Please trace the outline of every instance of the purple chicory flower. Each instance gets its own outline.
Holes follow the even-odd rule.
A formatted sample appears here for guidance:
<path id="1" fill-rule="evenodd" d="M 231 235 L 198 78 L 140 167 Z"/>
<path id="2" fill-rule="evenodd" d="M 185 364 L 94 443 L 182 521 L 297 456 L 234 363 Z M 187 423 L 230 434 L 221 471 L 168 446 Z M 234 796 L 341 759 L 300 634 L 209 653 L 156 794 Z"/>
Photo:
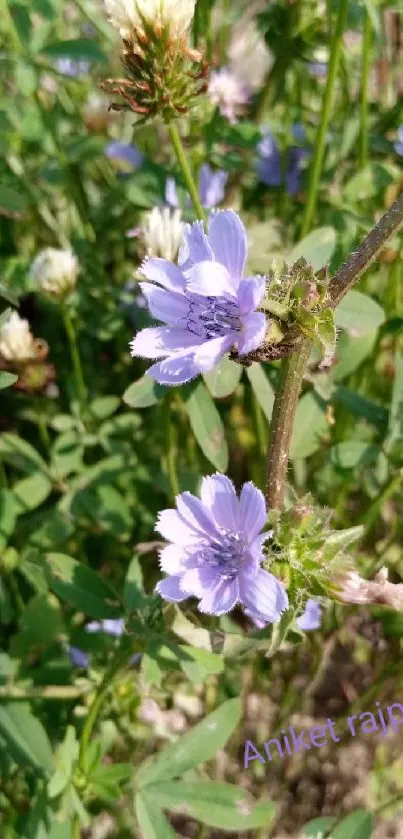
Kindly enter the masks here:
<path id="1" fill-rule="evenodd" d="M 204 231 L 202 222 L 186 225 L 183 244 L 179 254 L 179 266 L 160 258 L 150 258 L 143 263 L 142 272 L 148 281 L 139 284 L 147 299 L 152 315 L 164 322 L 164 326 L 141 330 L 131 343 L 131 355 L 154 359 L 163 359 L 148 369 L 147 374 L 163 385 L 178 385 L 189 381 L 204 372 L 212 369 L 225 354 L 235 347 L 241 356 L 258 348 L 263 341 L 267 327 L 265 314 L 257 311 L 265 291 L 265 277 L 243 277 L 247 253 L 247 237 L 243 224 L 234 211 L 219 211 L 211 215 L 207 236 Z"/>
<path id="2" fill-rule="evenodd" d="M 225 189 L 228 179 L 228 175 L 225 171 L 221 170 L 214 171 L 208 164 L 203 164 L 200 170 L 198 187 L 200 200 L 203 207 L 207 209 L 212 209 L 221 204 L 225 196 Z M 166 182 L 165 199 L 167 204 L 173 208 L 179 208 L 179 199 L 177 191 L 176 183 L 173 177 L 169 177 Z M 190 197 L 188 195 L 186 203 L 188 207 L 191 205 Z"/>
<path id="3" fill-rule="evenodd" d="M 61 57 L 55 60 L 54 66 L 61 74 L 75 78 L 88 73 L 91 64 L 85 60 L 74 59 L 67 57 Z"/>
<path id="4" fill-rule="evenodd" d="M 105 148 L 105 154 L 111 161 L 115 161 L 120 170 L 124 173 L 134 171 L 132 170 L 142 166 L 144 159 L 143 154 L 133 145 L 117 141 L 110 141 Z"/>
<path id="5" fill-rule="evenodd" d="M 296 621 L 296 623 L 301 630 L 306 631 L 314 630 L 319 628 L 321 623 L 322 612 L 320 604 L 316 599 L 308 599 L 304 611 Z"/>
<path id="6" fill-rule="evenodd" d="M 394 148 L 397 153 L 398 154 L 402 156 L 403 156 L 403 124 L 401 124 L 398 129 L 398 138 L 396 142 L 394 144 Z"/>
<path id="7" fill-rule="evenodd" d="M 89 663 L 89 655 L 83 651 L 76 647 L 67 644 L 67 652 L 71 662 L 74 666 L 82 668 L 87 668 Z"/>
<path id="8" fill-rule="evenodd" d="M 257 149 L 259 156 L 257 171 L 260 181 L 269 186 L 280 186 L 283 179 L 281 168 L 281 155 L 277 144 L 269 129 L 267 127 L 263 129 L 263 139 L 258 143 Z M 287 158 L 287 167 L 285 175 L 285 183 L 287 191 L 291 196 L 300 190 L 300 181 L 302 168 L 302 164 L 308 153 L 307 150 L 299 146 L 293 145 L 288 149 Z M 305 132 L 304 128 L 300 123 L 296 123 L 293 127 L 292 131 L 294 139 L 301 142 L 305 137 Z"/>
<path id="9" fill-rule="evenodd" d="M 219 616 L 228 613 L 239 603 L 255 619 L 270 622 L 278 621 L 282 612 L 288 607 L 288 598 L 284 587 L 276 577 L 261 567 L 263 559 L 262 547 L 269 534 L 262 532 L 267 516 L 264 495 L 250 482 L 243 485 L 239 500 L 232 483 L 226 476 L 217 473 L 202 480 L 201 500 L 187 491 L 176 497 L 176 509 L 163 510 L 160 514 L 155 528 L 169 543 L 160 553 L 160 567 L 168 576 L 157 584 L 156 590 L 165 600 L 179 602 L 193 596 L 199 598 L 198 611 Z"/>
<path id="10" fill-rule="evenodd" d="M 309 62 L 308 67 L 311 75 L 317 78 L 324 78 L 327 74 L 328 66 L 327 62 Z"/>

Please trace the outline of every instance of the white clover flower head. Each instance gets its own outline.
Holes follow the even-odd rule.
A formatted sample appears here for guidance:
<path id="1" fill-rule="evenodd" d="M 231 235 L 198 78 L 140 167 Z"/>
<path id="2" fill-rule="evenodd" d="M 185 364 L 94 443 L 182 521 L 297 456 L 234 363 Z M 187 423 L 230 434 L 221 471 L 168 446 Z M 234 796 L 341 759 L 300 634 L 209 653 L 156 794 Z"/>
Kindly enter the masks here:
<path id="1" fill-rule="evenodd" d="M 169 28 L 171 35 L 175 37 L 180 37 L 184 35 L 190 26 L 195 11 L 195 0 L 105 0 L 105 6 L 110 22 L 117 29 L 124 40 L 130 40 L 134 29 L 142 27 L 144 19 L 147 23 L 165 28 Z"/>
<path id="2" fill-rule="evenodd" d="M 168 207 L 156 207 L 147 214 L 142 230 L 144 240 L 148 256 L 159 257 L 171 261 L 176 259 L 183 240 L 184 228 L 181 211 L 178 209 L 173 210 Z"/>
<path id="3" fill-rule="evenodd" d="M 39 252 L 31 266 L 30 273 L 31 278 L 43 293 L 55 297 L 61 298 L 66 296 L 74 290 L 76 283 L 79 267 L 78 259 L 72 251 L 57 249 L 49 247 Z"/>
<path id="4" fill-rule="evenodd" d="M 211 73 L 208 86 L 208 93 L 212 103 L 218 107 L 222 115 L 226 117 L 230 122 L 234 124 L 242 114 L 251 97 L 251 89 L 239 76 L 227 67 L 224 67 Z"/>
<path id="5" fill-rule="evenodd" d="M 30 330 L 30 326 L 28 321 L 20 317 L 16 311 L 13 311 L 8 321 L 0 328 L 0 355 L 5 361 L 17 363 L 29 360 L 35 358 L 37 354 L 36 349 L 36 342 Z"/>

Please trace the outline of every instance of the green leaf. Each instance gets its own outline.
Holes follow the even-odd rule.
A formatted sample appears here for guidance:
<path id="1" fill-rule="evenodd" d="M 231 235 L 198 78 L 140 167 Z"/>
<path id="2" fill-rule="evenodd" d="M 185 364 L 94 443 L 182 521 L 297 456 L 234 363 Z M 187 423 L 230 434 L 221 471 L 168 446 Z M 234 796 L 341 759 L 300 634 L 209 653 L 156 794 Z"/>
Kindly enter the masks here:
<path id="1" fill-rule="evenodd" d="M 336 823 L 337 819 L 332 817 L 320 817 L 314 819 L 310 821 L 304 826 L 303 831 L 303 837 L 312 837 L 312 839 L 317 839 L 318 833 L 327 831 Z"/>
<path id="2" fill-rule="evenodd" d="M 0 185 L 0 216 L 2 215 L 13 218 L 14 217 L 18 218 L 23 215 L 27 208 L 27 199 L 25 195 L 7 186 Z"/>
<path id="3" fill-rule="evenodd" d="M 134 556 L 131 562 L 126 576 L 124 588 L 124 601 L 125 611 L 129 614 L 141 608 L 147 598 L 144 592 L 141 566 L 138 557 Z"/>
<path id="4" fill-rule="evenodd" d="M 123 400 L 129 407 L 136 408 L 144 408 L 149 407 L 157 403 L 166 393 L 166 388 L 159 385 L 149 376 L 145 375 L 137 381 L 133 383 L 128 387 L 123 395 Z"/>
<path id="5" fill-rule="evenodd" d="M 13 495 L 12 492 L 6 489 L 0 488 L 0 551 L 3 551 L 7 544 L 10 537 L 13 533 L 18 513 L 18 508 Z"/>
<path id="6" fill-rule="evenodd" d="M 0 435 L 0 455 L 17 470 L 28 473 L 36 472 L 38 469 L 42 472 L 48 475 L 49 471 L 45 462 L 36 450 L 26 441 L 11 432 L 5 432 Z"/>
<path id="7" fill-rule="evenodd" d="M 143 839 L 177 839 L 176 835 L 170 824 L 158 806 L 152 801 L 148 797 L 144 792 L 137 794 L 135 799 L 136 813 L 137 818 Z"/>
<path id="8" fill-rule="evenodd" d="M 396 353 L 395 358 L 395 373 L 390 412 L 389 417 L 389 424 L 387 444 L 389 447 L 403 439 L 403 353 Z"/>
<path id="9" fill-rule="evenodd" d="M 104 52 L 100 48 L 96 41 L 89 39 L 71 39 L 65 40 L 57 41 L 46 46 L 40 53 L 46 56 L 52 60 L 63 58 L 67 58 L 75 60 L 82 60 L 92 62 L 107 63 L 108 59 Z"/>
<path id="10" fill-rule="evenodd" d="M 27 763 L 31 766 L 46 773 L 53 771 L 53 759 L 51 747 L 45 730 L 40 722 L 31 712 L 27 703 L 16 702 L 0 705 L 0 733 L 6 742 L 11 756 L 16 763 L 25 767 Z"/>
<path id="11" fill-rule="evenodd" d="M 298 404 L 295 419 L 290 450 L 290 459 L 294 460 L 311 456 L 321 447 L 323 439 L 326 435 L 328 431 L 328 425 L 324 405 L 313 392 L 308 392 L 302 396 Z"/>
<path id="12" fill-rule="evenodd" d="M 358 369 L 364 360 L 371 354 L 377 339 L 378 330 L 372 330 L 359 337 L 353 337 L 345 332 L 341 334 L 337 345 L 336 364 L 334 368 L 334 380 L 338 382 L 345 378 Z"/>
<path id="13" fill-rule="evenodd" d="M 180 666 L 187 675 L 190 680 L 196 684 L 202 684 L 207 677 L 222 672 L 224 668 L 224 660 L 220 655 L 201 649 L 196 649 L 190 646 L 183 645 L 179 648 L 186 655 L 178 657 Z"/>
<path id="14" fill-rule="evenodd" d="M 369 296 L 353 289 L 345 296 L 335 310 L 335 321 L 337 327 L 352 331 L 359 335 L 375 329 L 385 322 L 385 313 L 381 306 Z"/>
<path id="15" fill-rule="evenodd" d="M 362 208 L 362 203 L 372 198 L 380 198 L 386 189 L 395 179 L 394 171 L 396 167 L 377 162 L 371 162 L 357 172 L 345 185 L 343 192 L 343 197 L 351 206 L 358 205 Z"/>
<path id="16" fill-rule="evenodd" d="M 325 226 L 317 229 L 312 232 L 298 244 L 293 248 L 287 259 L 288 264 L 292 264 L 303 256 L 307 261 L 313 265 L 314 270 L 318 270 L 324 266 L 329 264 L 336 247 L 336 232 L 334 228 L 329 226 Z"/>
<path id="17" fill-rule="evenodd" d="M 224 428 L 220 415 L 205 385 L 200 381 L 195 384 L 186 385 L 183 390 L 185 406 L 193 432 L 206 458 L 221 472 L 225 472 L 228 466 L 228 447 L 225 439 Z"/>
<path id="18" fill-rule="evenodd" d="M 105 396 L 98 397 L 92 401 L 89 407 L 90 413 L 98 419 L 103 420 L 109 417 L 117 411 L 121 403 L 120 399 L 113 395 Z"/>
<path id="19" fill-rule="evenodd" d="M 228 356 L 224 356 L 222 360 L 215 367 L 212 371 L 204 374 L 203 378 L 211 394 L 215 399 L 224 398 L 232 394 L 236 388 L 240 380 L 242 373 L 242 366 L 232 361 Z"/>
<path id="20" fill-rule="evenodd" d="M 238 724 L 241 716 L 241 703 L 239 699 L 230 699 L 222 705 L 191 730 L 176 741 L 165 748 L 155 761 L 141 766 L 137 776 L 137 784 L 141 787 L 161 781 L 179 777 L 190 769 L 214 757 L 217 751 L 226 743 Z"/>
<path id="21" fill-rule="evenodd" d="M 51 553 L 45 555 L 43 567 L 50 588 L 62 599 L 78 610 L 84 612 L 95 619 L 114 618 L 119 617 L 121 613 L 116 595 L 106 582 L 90 568 L 63 554 Z"/>
<path id="22" fill-rule="evenodd" d="M 357 810 L 349 814 L 335 829 L 334 828 L 332 839 L 368 839 L 372 836 L 373 824 L 373 818 L 370 812 L 362 810 Z"/>
<path id="23" fill-rule="evenodd" d="M 370 423 L 382 429 L 386 426 L 388 419 L 388 413 L 386 408 L 347 388 L 339 385 L 335 390 L 333 395 L 335 400 L 344 406 L 355 415 L 366 420 Z"/>
<path id="24" fill-rule="evenodd" d="M 376 460 L 380 452 L 380 447 L 360 440 L 350 440 L 333 446 L 329 451 L 329 456 L 333 465 L 342 469 L 350 469 L 367 464 L 372 463 Z"/>
<path id="25" fill-rule="evenodd" d="M 30 601 L 21 618 L 21 632 L 13 639 L 12 646 L 13 654 L 25 658 L 29 652 L 35 648 L 36 654 L 46 649 L 57 639 L 62 635 L 64 628 L 62 614 L 59 604 L 54 596 L 49 594 L 39 594 Z"/>
<path id="26" fill-rule="evenodd" d="M 208 826 L 228 831 L 234 831 L 238 832 L 263 827 L 270 822 L 274 814 L 274 806 L 269 802 L 257 802 L 246 792 L 239 787 L 227 783 L 207 782 L 198 781 L 196 782 L 171 782 L 159 783 L 147 788 L 147 797 L 161 808 L 184 814 L 192 818 L 199 820 Z"/>
<path id="27" fill-rule="evenodd" d="M 18 513 L 22 514 L 28 511 L 33 510 L 40 506 L 46 499 L 52 491 L 52 484 L 48 476 L 38 471 L 22 479 L 14 484 L 12 488 L 13 493 L 18 509 Z"/>
<path id="28" fill-rule="evenodd" d="M 261 364 L 254 362 L 251 366 L 246 368 L 246 374 L 249 380 L 255 395 L 267 419 L 270 421 L 271 419 L 275 395 L 271 384 Z"/>
<path id="29" fill-rule="evenodd" d="M 324 364 L 333 360 L 336 348 L 336 340 L 337 338 L 334 314 L 331 309 L 327 309 L 315 316 L 316 318 L 316 337 L 322 349 L 324 358 Z"/>
<path id="30" fill-rule="evenodd" d="M 11 386 L 18 381 L 18 376 L 14 374 L 7 371 L 0 371 L 0 390 L 6 389 Z"/>

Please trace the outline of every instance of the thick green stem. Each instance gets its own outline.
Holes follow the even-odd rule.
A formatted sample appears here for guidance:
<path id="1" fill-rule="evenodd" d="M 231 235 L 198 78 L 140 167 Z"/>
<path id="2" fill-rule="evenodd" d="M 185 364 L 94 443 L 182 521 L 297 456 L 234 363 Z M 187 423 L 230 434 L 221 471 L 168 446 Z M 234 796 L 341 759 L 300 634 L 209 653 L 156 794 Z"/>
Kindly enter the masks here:
<path id="1" fill-rule="evenodd" d="M 360 141 L 359 158 L 360 166 L 363 167 L 368 163 L 368 103 L 369 83 L 371 63 L 372 31 L 372 25 L 370 15 L 366 9 L 365 18 L 362 58 L 361 100 L 360 117 Z"/>
<path id="2" fill-rule="evenodd" d="M 200 201 L 197 187 L 193 177 L 179 133 L 176 122 L 170 122 L 168 126 L 171 139 L 174 148 L 178 163 L 180 167 L 190 196 L 198 218 L 204 221 L 204 212 Z"/>
<path id="3" fill-rule="evenodd" d="M 392 206 L 368 235 L 360 246 L 335 273 L 329 285 L 328 292 L 328 304 L 334 309 L 345 295 L 380 254 L 388 241 L 403 225 L 403 192 L 400 197 Z"/>
<path id="4" fill-rule="evenodd" d="M 326 137 L 330 120 L 341 54 L 343 33 L 346 21 L 349 2 L 345 0 L 339 0 L 337 26 L 332 41 L 328 71 L 316 141 L 315 150 L 310 176 L 310 183 L 304 219 L 301 234 L 301 239 L 310 232 L 315 215 L 325 150 Z"/>
<path id="5" fill-rule="evenodd" d="M 85 406 L 87 399 L 87 389 L 85 384 L 81 362 L 78 348 L 76 331 L 74 325 L 69 309 L 66 306 L 63 310 L 63 319 L 67 336 L 68 338 L 72 362 L 76 383 L 77 395 L 82 408 Z"/>
<path id="6" fill-rule="evenodd" d="M 267 470 L 267 491 L 266 496 L 269 509 L 281 510 L 284 505 L 284 499 L 289 452 L 296 409 L 306 366 L 312 347 L 312 342 L 308 339 L 304 339 L 298 351 L 283 361 L 280 374 L 280 379 L 277 389 L 270 430 Z"/>

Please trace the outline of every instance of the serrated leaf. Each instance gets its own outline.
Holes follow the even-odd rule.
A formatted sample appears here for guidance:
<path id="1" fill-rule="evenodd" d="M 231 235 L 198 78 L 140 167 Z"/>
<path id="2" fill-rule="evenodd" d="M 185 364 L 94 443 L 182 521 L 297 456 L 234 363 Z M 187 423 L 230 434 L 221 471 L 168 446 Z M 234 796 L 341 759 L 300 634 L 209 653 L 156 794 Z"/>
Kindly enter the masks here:
<path id="1" fill-rule="evenodd" d="M 267 419 L 270 421 L 271 419 L 275 396 L 273 388 L 264 371 L 264 369 L 261 364 L 256 362 L 246 369 L 246 374 L 249 380 L 255 395 Z"/>
<path id="2" fill-rule="evenodd" d="M 43 566 L 48 584 L 57 595 L 79 611 L 83 611 L 90 616 L 97 619 L 121 617 L 121 612 L 116 595 L 106 582 L 94 571 L 81 563 L 64 554 L 50 553 L 44 556 Z"/>
<path id="3" fill-rule="evenodd" d="M 232 699 L 227 701 L 177 741 L 166 747 L 156 760 L 149 764 L 143 764 L 138 772 L 137 783 L 140 788 L 165 780 L 169 780 L 180 776 L 188 770 L 213 758 L 216 753 L 227 741 L 239 722 L 241 711 L 241 703 L 239 699 Z"/>
<path id="4" fill-rule="evenodd" d="M 369 296 L 353 289 L 345 296 L 335 310 L 335 318 L 336 326 L 347 330 L 351 330 L 359 334 L 363 334 L 369 331 L 376 329 L 385 322 L 385 313 L 381 306 Z"/>
<path id="5" fill-rule="evenodd" d="M 158 783 L 147 788 L 147 798 L 155 803 L 161 808 L 184 814 L 200 821 L 209 826 L 227 831 L 234 831 L 238 832 L 257 828 L 267 825 L 274 816 L 274 806 L 269 802 L 257 802 L 246 792 L 239 787 L 227 783 L 207 782 L 198 781 L 196 782 L 174 782 Z"/>
<path id="6" fill-rule="evenodd" d="M 242 366 L 231 360 L 228 356 L 224 356 L 213 370 L 203 375 L 204 380 L 213 398 L 217 399 L 227 397 L 233 393 L 239 383 L 242 373 Z"/>
<path id="7" fill-rule="evenodd" d="M 26 703 L 17 702 L 0 705 L 0 733 L 7 743 L 11 757 L 21 766 L 26 766 L 26 763 L 38 770 L 48 773 L 53 770 L 53 759 L 51 747 L 45 730 L 40 722 L 32 713 Z"/>
<path id="8" fill-rule="evenodd" d="M 155 404 L 165 395 L 167 389 L 157 383 L 149 376 L 145 375 L 137 381 L 131 384 L 126 390 L 123 395 L 123 401 L 130 407 L 139 409 L 149 407 Z"/>
<path id="9" fill-rule="evenodd" d="M 183 389 L 185 406 L 193 432 L 206 458 L 221 472 L 225 472 L 228 466 L 228 448 L 225 437 L 224 428 L 220 415 L 205 385 L 200 381 L 195 384 L 186 385 Z"/>
<path id="10" fill-rule="evenodd" d="M 334 228 L 329 226 L 324 226 L 313 231 L 305 238 L 293 248 L 287 259 L 288 264 L 292 264 L 302 257 L 313 265 L 314 270 L 318 270 L 324 266 L 329 264 L 336 247 L 336 232 Z"/>

